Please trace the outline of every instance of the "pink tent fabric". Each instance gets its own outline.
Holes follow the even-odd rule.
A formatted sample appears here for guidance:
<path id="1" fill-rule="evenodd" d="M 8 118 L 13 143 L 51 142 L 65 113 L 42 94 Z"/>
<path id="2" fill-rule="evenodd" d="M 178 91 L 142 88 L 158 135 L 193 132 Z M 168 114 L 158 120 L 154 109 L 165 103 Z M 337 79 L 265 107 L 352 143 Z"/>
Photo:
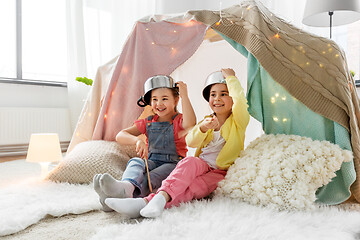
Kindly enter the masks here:
<path id="1" fill-rule="evenodd" d="M 160 22 L 136 23 L 133 31 L 126 43 L 117 63 L 100 113 L 95 128 L 93 135 L 93 140 L 105 140 L 114 141 L 117 133 L 122 129 L 131 126 L 139 116 L 143 109 L 137 106 L 137 101 L 140 96 L 144 94 L 143 85 L 146 79 L 154 75 L 161 74 L 169 75 L 179 66 L 187 60 L 198 48 L 202 42 L 206 32 L 207 26 L 198 22 L 192 21 L 185 23 L 173 23 L 162 21 Z"/>

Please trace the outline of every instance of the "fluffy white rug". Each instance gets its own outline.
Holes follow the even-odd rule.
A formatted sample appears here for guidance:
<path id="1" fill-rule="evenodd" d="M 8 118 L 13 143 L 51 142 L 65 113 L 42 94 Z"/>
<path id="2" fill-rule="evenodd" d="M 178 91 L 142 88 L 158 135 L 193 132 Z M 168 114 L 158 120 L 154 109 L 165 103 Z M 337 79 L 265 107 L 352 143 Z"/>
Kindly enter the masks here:
<path id="1" fill-rule="evenodd" d="M 137 239 L 272 239 L 322 239 L 351 240 L 360 239 L 360 211 L 359 204 L 351 205 L 346 205 L 342 207 L 324 207 L 313 211 L 283 212 L 249 205 L 237 200 L 221 197 L 216 197 L 212 200 L 205 200 L 184 204 L 178 208 L 173 208 L 165 211 L 159 219 L 138 219 L 134 221 L 129 221 L 113 213 L 93 212 L 88 219 L 78 216 L 80 224 L 76 222 L 76 217 L 66 218 L 76 227 L 72 230 L 89 234 L 79 239 Z M 96 194 L 92 189 L 91 185 L 77 185 L 43 182 L 33 181 L 16 185 L 0 190 L 0 204 L 1 208 L 0 215 L 0 236 L 17 232 L 37 222 L 48 215 L 59 216 L 69 213 L 81 214 L 100 207 Z M 47 236 L 36 235 L 36 228 L 31 229 L 27 235 L 13 236 L 19 239 L 28 239 L 35 235 L 37 239 L 68 239 L 73 237 L 70 231 L 68 238 L 61 237 L 57 238 L 60 227 L 56 226 L 51 232 L 51 222 L 46 224 L 47 230 Z M 62 228 L 67 225 L 62 220 Z M 58 220 L 54 218 L 54 225 Z M 105 220 L 108 225 L 103 224 Z"/>
<path id="2" fill-rule="evenodd" d="M 2 236 L 18 232 L 39 221 L 48 215 L 55 216 L 61 216 L 69 213 L 78 214 L 84 213 L 93 210 L 100 209 L 100 206 L 97 195 L 91 186 L 87 185 L 77 185 L 65 183 L 57 184 L 57 183 L 42 181 L 38 178 L 33 178 L 18 184 L 11 184 L 4 188 L 0 189 L 0 217 L 0 236 Z"/>
<path id="3" fill-rule="evenodd" d="M 240 239 L 253 240 L 273 239 L 279 240 L 298 239 L 317 240 L 321 239 L 352 240 L 360 238 L 360 212 L 352 211 L 345 211 L 335 207 L 330 207 L 322 208 L 308 212 L 281 212 L 250 205 L 233 199 L 218 197 L 209 202 L 205 200 L 184 204 L 178 208 L 174 208 L 164 211 L 163 215 L 157 219 L 146 219 L 137 224 L 127 224 L 115 223 L 107 227 L 100 229 L 92 239 L 155 239 L 159 240 L 178 239 Z"/>
<path id="4" fill-rule="evenodd" d="M 41 181 L 37 177 L 21 183 L 9 182 L 5 183 L 0 181 L 0 222 L 0 235 L 2 239 L 17 239 L 21 240 L 34 239 L 44 240 L 51 239 L 156 239 L 235 239 L 273 239 L 280 240 L 284 239 L 329 240 L 353 240 L 360 239 L 360 204 L 352 204 L 330 207 L 323 207 L 312 211 L 282 212 L 265 208 L 249 205 L 238 200 L 221 197 L 216 197 L 212 200 L 203 200 L 184 204 L 178 208 L 173 208 L 165 211 L 161 217 L 156 219 L 144 219 L 128 220 L 119 214 L 115 213 L 105 213 L 101 211 L 92 211 L 100 208 L 97 195 L 91 185 L 83 185 L 63 184 Z M 9 170 L 9 164 L 0 164 L 0 175 Z M 19 181 L 21 176 L 15 176 Z M 13 168 L 20 169 L 21 165 Z"/>

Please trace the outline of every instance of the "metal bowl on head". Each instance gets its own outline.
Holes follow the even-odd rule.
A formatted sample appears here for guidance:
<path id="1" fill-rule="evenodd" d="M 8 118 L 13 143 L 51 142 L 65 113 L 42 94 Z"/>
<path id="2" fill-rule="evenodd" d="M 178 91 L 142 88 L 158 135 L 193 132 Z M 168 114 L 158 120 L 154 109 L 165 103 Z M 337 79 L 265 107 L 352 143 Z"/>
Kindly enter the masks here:
<path id="1" fill-rule="evenodd" d="M 225 78 L 224 77 L 221 71 L 218 71 L 211 73 L 207 78 L 205 82 L 205 86 L 203 90 L 203 96 L 207 102 L 208 101 L 209 101 L 210 90 L 212 85 L 214 84 L 221 83 L 226 84 Z"/>
<path id="2" fill-rule="evenodd" d="M 176 83 L 174 82 L 173 78 L 167 75 L 157 75 L 147 79 L 144 85 L 144 92 L 145 92 L 144 96 L 140 97 L 140 98 L 137 103 L 139 106 L 143 107 L 150 104 L 151 95 L 151 91 L 158 88 L 174 88 L 176 87 Z"/>

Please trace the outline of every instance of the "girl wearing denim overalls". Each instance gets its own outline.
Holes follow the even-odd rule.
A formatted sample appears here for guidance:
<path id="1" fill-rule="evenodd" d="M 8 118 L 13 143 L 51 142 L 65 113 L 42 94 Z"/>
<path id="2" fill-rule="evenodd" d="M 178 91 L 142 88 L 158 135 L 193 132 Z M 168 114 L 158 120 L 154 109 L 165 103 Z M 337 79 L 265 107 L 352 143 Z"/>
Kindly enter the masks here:
<path id="1" fill-rule="evenodd" d="M 122 130 L 116 135 L 116 141 L 120 144 L 135 144 L 138 157 L 130 159 L 124 172 L 121 181 L 116 180 L 110 174 L 98 174 L 94 176 L 94 187 L 99 196 L 104 211 L 112 211 L 104 202 L 107 197 L 118 198 L 125 198 L 142 197 L 147 196 L 150 192 L 148 178 L 148 173 L 150 180 L 152 189 L 156 190 L 161 186 L 161 182 L 168 176 L 182 158 L 186 157 L 187 149 L 185 140 L 186 132 L 196 124 L 196 117 L 188 96 L 186 84 L 180 81 L 175 84 L 171 76 L 160 75 L 149 78 L 145 83 L 145 95 L 139 99 L 138 104 L 140 106 L 150 105 L 154 114 L 145 119 L 138 119 L 133 126 Z M 177 112 L 176 107 L 179 100 L 179 95 L 181 99 L 183 114 Z M 147 138 L 147 144 L 140 136 L 141 134 L 145 134 Z M 147 159 L 147 165 L 146 167 L 145 158 Z"/>
<path id="2" fill-rule="evenodd" d="M 207 116 L 189 132 L 186 137 L 186 141 L 189 147 L 197 147 L 195 157 L 189 156 L 180 161 L 172 172 L 163 182 L 156 195 L 153 193 L 144 198 L 126 199 L 121 199 L 109 198 L 104 201 L 108 206 L 116 211 L 127 215 L 133 219 L 140 216 L 147 217 L 156 217 L 160 215 L 164 209 L 173 206 L 177 206 L 182 202 L 190 201 L 193 199 L 200 199 L 207 196 L 216 189 L 217 183 L 223 179 L 226 174 L 226 171 L 239 155 L 244 146 L 245 132 L 249 119 L 248 107 L 244 92 L 232 69 L 222 69 L 222 71 L 210 74 L 206 82 L 206 86 L 203 91 L 203 96 L 208 102 L 214 114 Z"/>

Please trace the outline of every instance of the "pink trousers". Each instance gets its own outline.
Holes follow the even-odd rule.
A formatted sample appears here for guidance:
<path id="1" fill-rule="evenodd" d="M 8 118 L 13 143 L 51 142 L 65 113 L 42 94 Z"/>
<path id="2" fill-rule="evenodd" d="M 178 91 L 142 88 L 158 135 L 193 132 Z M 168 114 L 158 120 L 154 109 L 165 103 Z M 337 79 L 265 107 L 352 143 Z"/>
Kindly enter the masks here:
<path id="1" fill-rule="evenodd" d="M 171 199 L 166 205 L 166 209 L 172 206 L 178 206 L 181 202 L 185 202 L 190 201 L 194 199 L 200 199 L 207 196 L 217 188 L 217 183 L 222 180 L 223 180 L 226 174 L 226 171 L 217 169 L 211 169 L 207 163 L 201 159 L 197 157 L 186 157 L 178 163 L 176 167 L 166 179 L 162 181 L 162 186 L 158 189 L 157 193 L 160 191 L 164 191 L 168 193 Z M 149 201 L 155 196 L 154 192 L 145 198 Z"/>

